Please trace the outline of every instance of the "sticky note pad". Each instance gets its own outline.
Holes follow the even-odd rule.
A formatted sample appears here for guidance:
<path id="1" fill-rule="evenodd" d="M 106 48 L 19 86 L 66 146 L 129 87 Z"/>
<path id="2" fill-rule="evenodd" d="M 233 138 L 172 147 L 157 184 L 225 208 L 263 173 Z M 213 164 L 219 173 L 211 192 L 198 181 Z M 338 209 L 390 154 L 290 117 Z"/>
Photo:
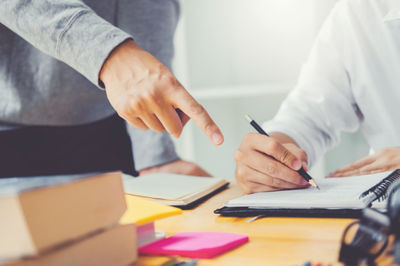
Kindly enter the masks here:
<path id="1" fill-rule="evenodd" d="M 248 236 L 237 234 L 213 232 L 187 232 L 183 233 L 179 233 L 173 236 L 163 239 L 162 239 L 139 248 L 139 252 L 142 254 L 153 255 L 177 255 L 192 258 L 196 258 L 205 259 L 212 258 L 223 253 L 239 246 L 249 241 Z"/>
<path id="2" fill-rule="evenodd" d="M 147 223 L 153 222 L 160 219 L 179 214 L 183 212 L 182 210 L 177 208 L 157 203 L 137 197 L 125 194 L 125 198 L 127 206 L 127 210 L 121 218 L 120 221 L 121 224 L 129 224 L 133 222 L 137 225 L 143 225 Z"/>

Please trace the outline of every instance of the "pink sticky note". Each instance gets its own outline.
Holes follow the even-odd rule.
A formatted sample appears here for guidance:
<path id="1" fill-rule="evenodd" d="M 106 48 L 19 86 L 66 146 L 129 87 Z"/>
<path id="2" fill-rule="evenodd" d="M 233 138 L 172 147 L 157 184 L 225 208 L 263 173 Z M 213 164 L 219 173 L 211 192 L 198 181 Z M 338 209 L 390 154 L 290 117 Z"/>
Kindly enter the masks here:
<path id="1" fill-rule="evenodd" d="M 139 252 L 142 254 L 153 255 L 176 255 L 193 258 L 201 258 L 205 259 L 212 258 L 245 243 L 249 241 L 248 236 L 237 234 L 213 232 L 187 232 L 185 233 L 179 233 L 173 236 L 163 239 L 162 239 L 139 248 Z"/>

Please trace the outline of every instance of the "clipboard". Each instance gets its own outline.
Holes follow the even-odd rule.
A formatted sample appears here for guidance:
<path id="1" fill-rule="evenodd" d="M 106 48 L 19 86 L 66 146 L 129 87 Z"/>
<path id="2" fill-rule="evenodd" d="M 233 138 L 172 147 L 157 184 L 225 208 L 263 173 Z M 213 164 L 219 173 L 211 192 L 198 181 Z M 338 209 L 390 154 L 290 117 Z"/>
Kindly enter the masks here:
<path id="1" fill-rule="evenodd" d="M 361 217 L 362 213 L 362 209 L 269 209 L 241 207 L 224 207 L 214 210 L 214 213 L 226 217 L 252 217 L 256 216 L 271 217 L 288 217 L 323 218 L 352 218 L 356 219 Z"/>
<path id="2" fill-rule="evenodd" d="M 243 196 L 226 202 L 225 206 L 214 211 L 214 213 L 222 216 L 233 217 L 252 217 L 256 216 L 275 217 L 307 217 L 330 218 L 361 218 L 364 207 L 373 207 L 384 213 L 386 212 L 386 202 L 384 201 L 393 186 L 400 181 L 400 170 L 393 171 L 361 176 L 356 176 L 345 178 L 331 178 L 325 179 L 320 181 L 321 191 L 313 190 L 312 188 L 295 190 L 286 190 L 270 192 L 261 192 Z"/>

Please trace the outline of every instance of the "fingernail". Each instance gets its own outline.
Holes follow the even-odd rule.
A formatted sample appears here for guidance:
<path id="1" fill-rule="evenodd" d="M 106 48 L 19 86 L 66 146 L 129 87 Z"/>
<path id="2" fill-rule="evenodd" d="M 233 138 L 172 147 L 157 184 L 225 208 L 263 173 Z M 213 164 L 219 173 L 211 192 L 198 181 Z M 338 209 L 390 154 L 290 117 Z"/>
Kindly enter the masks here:
<path id="1" fill-rule="evenodd" d="M 218 133 L 214 133 L 212 136 L 212 140 L 215 145 L 218 145 L 222 143 L 223 139 L 222 135 Z"/>
<path id="2" fill-rule="evenodd" d="M 301 165 L 301 162 L 297 159 L 293 161 L 292 164 L 292 168 L 296 170 L 300 169 Z"/>
<path id="3" fill-rule="evenodd" d="M 332 172 L 327 175 L 325 176 L 328 177 L 334 177 L 334 172 Z"/>
<path id="4" fill-rule="evenodd" d="M 303 161 L 302 162 L 302 167 L 307 171 L 308 170 L 308 166 L 307 162 Z"/>

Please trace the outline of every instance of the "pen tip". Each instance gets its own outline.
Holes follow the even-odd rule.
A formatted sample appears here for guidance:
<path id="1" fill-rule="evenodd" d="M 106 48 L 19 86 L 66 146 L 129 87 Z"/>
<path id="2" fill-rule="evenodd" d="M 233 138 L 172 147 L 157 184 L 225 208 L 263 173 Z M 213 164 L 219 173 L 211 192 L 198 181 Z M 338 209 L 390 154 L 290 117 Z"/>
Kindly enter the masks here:
<path id="1" fill-rule="evenodd" d="M 319 187 L 313 179 L 312 179 L 310 180 L 309 181 L 309 182 L 311 185 L 319 190 L 321 189 Z"/>
<path id="2" fill-rule="evenodd" d="M 248 115 L 245 115 L 246 120 L 250 123 L 251 122 L 254 120 L 247 114 Z"/>

